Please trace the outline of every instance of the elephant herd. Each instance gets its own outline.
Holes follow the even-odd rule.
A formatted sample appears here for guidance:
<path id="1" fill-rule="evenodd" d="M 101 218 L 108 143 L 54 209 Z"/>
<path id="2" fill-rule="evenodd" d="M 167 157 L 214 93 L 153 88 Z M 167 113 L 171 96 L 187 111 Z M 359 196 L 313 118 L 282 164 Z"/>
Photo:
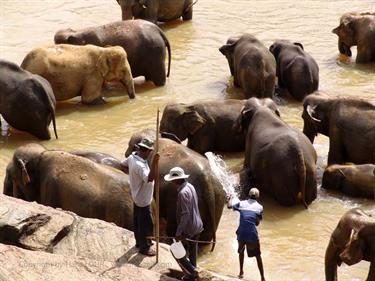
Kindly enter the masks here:
<path id="1" fill-rule="evenodd" d="M 227 58 L 234 86 L 242 88 L 247 100 L 198 101 L 191 103 L 169 103 L 164 109 L 160 124 L 159 152 L 160 156 L 160 217 L 165 223 L 165 231 L 168 236 L 174 236 L 176 225 L 175 215 L 177 190 L 162 178 L 174 166 L 179 165 L 190 175 L 189 181 L 196 187 L 199 207 L 204 227 L 201 240 L 216 241 L 216 232 L 227 196 L 203 154 L 209 151 L 230 152 L 244 152 L 244 163 L 240 175 L 240 188 L 245 189 L 254 186 L 283 206 L 302 204 L 307 208 L 317 197 L 317 154 L 313 146 L 314 138 L 319 133 L 329 137 L 328 165 L 322 179 L 322 188 L 339 190 L 347 194 L 375 199 L 375 106 L 366 101 L 329 96 L 319 90 L 319 67 L 313 58 L 305 52 L 302 44 L 278 39 L 268 48 L 250 33 L 232 37 L 218 50 Z M 176 1 L 118 0 L 123 20 L 100 26 L 76 30 L 70 28 L 57 31 L 54 38 L 55 44 L 37 48 L 28 53 L 20 66 L 4 60 L 0 60 L 0 113 L 11 126 L 28 132 L 42 139 L 51 139 L 48 127 L 51 121 L 57 138 L 55 115 L 56 102 L 80 96 L 83 104 L 98 104 L 104 101 L 101 92 L 104 83 L 115 80 L 123 84 L 130 98 L 135 98 L 133 77 L 143 76 L 158 86 L 164 85 L 170 72 L 171 48 L 167 37 L 155 23 L 180 18 L 191 20 L 193 13 L 193 1 Z M 49 150 L 35 142 L 16 148 L 6 171 L 4 194 L 75 212 L 81 216 L 99 218 L 132 230 L 132 203 L 127 175 L 121 172 L 121 161 L 109 155 L 97 152 Z M 336 267 L 342 263 L 353 264 L 362 260 L 372 261 L 367 281 L 375 281 L 375 220 L 361 210 L 353 209 L 345 213 L 332 235 L 325 254 L 326 280 L 336 280 Z M 351 56 L 350 46 L 357 45 L 358 51 L 356 63 L 375 62 L 375 15 L 370 13 L 347 13 L 341 17 L 339 26 L 332 31 L 339 36 L 338 45 L 340 53 Z M 286 93 L 303 104 L 303 132 L 284 122 L 273 98 L 276 94 Z M 157 133 L 149 128 L 132 135 L 125 155 L 129 156 L 137 142 L 144 137 L 155 139 Z M 168 52 L 168 71 L 165 66 L 166 48 Z M 181 144 L 187 139 L 187 146 Z"/>

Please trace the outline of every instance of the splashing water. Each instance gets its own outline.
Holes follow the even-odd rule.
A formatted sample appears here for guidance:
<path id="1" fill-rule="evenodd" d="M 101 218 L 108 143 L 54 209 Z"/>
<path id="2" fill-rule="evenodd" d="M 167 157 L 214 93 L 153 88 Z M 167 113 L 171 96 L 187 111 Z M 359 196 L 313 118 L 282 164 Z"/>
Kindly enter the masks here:
<path id="1" fill-rule="evenodd" d="M 233 173 L 229 172 L 226 164 L 222 158 L 218 155 L 215 154 L 211 152 L 206 152 L 205 155 L 207 158 L 212 171 L 218 179 L 227 195 L 238 200 L 238 195 L 235 189 L 235 187 L 238 183 L 238 179 L 237 178 Z"/>

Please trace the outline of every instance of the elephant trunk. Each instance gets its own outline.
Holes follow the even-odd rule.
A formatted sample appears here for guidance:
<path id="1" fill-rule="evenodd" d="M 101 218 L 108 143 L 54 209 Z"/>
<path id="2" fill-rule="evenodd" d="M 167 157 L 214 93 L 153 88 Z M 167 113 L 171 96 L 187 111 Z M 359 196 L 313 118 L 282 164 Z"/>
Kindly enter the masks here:
<path id="1" fill-rule="evenodd" d="M 130 67 L 130 66 L 127 62 L 126 69 L 124 72 L 123 79 L 122 77 L 121 82 L 126 88 L 127 92 L 130 99 L 134 99 L 135 97 L 134 81 L 133 78 Z"/>
<path id="2" fill-rule="evenodd" d="M 348 46 L 339 39 L 338 44 L 338 48 L 340 53 L 349 57 L 353 56 L 352 55 L 352 53 L 349 46 Z"/>
<path id="3" fill-rule="evenodd" d="M 325 257 L 325 275 L 326 281 L 337 281 L 337 270 L 338 262 L 337 249 L 334 245 L 332 237 L 331 238 L 329 244 L 326 250 Z"/>
<path id="4" fill-rule="evenodd" d="M 133 18 L 132 7 L 130 6 L 121 6 L 122 16 L 122 20 L 128 20 Z"/>
<path id="5" fill-rule="evenodd" d="M 315 135 L 316 137 L 316 132 L 309 127 L 312 125 L 307 125 L 305 120 L 305 123 L 303 129 L 303 134 L 309 139 L 312 144 L 314 143 Z"/>

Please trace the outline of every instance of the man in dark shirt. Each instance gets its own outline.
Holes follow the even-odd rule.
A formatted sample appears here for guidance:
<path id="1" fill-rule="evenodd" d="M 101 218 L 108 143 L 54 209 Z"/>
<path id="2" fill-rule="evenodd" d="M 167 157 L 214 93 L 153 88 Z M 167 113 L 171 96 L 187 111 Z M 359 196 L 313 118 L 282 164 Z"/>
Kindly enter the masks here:
<path id="1" fill-rule="evenodd" d="M 168 174 L 164 176 L 164 180 L 173 182 L 177 188 L 178 194 L 176 212 L 177 228 L 175 237 L 177 241 L 184 240 L 184 245 L 187 250 L 190 262 L 196 268 L 197 248 L 197 243 L 189 240 L 198 240 L 200 234 L 203 230 L 203 224 L 199 212 L 197 195 L 194 187 L 186 179 L 190 176 L 185 174 L 183 169 L 179 167 L 173 167 Z M 195 269 L 194 273 L 184 276 L 183 280 L 196 280 L 197 276 L 197 272 Z"/>

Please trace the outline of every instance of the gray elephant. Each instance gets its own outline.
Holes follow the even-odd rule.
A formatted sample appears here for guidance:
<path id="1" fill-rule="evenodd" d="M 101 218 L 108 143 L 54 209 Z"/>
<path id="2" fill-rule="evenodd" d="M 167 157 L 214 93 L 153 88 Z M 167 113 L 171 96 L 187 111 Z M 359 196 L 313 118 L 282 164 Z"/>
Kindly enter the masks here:
<path id="1" fill-rule="evenodd" d="M 326 281 L 337 281 L 337 267 L 343 262 L 349 265 L 352 265 L 363 260 L 370 262 L 370 269 L 366 281 L 375 281 L 375 218 L 358 208 L 353 208 L 345 213 L 341 218 L 337 226 L 333 232 L 326 250 L 325 257 L 325 271 Z"/>
<path id="2" fill-rule="evenodd" d="M 61 44 L 36 48 L 27 54 L 22 63 L 21 67 L 35 74 L 39 74 L 48 80 L 52 86 L 55 97 L 57 101 L 67 100 L 80 95 L 83 104 L 97 104 L 104 103 L 102 95 L 102 87 L 105 81 L 109 81 L 116 80 L 121 82 L 125 87 L 130 98 L 135 98 L 134 83 L 126 52 L 120 46 L 108 47 L 104 48 L 92 45 L 80 46 L 75 46 L 67 44 Z"/>
<path id="3" fill-rule="evenodd" d="M 282 205 L 290 206 L 302 201 L 306 207 L 317 197 L 316 166 L 317 155 L 315 150 L 306 136 L 299 130 L 291 127 L 287 124 L 270 108 L 261 104 L 256 98 L 252 98 L 247 101 L 238 118 L 238 123 L 241 124 L 241 129 L 247 131 L 246 140 L 245 157 L 243 170 L 250 172 L 255 179 L 255 184 L 260 190 L 269 195 Z"/>
<path id="4" fill-rule="evenodd" d="M 35 201 L 41 204 L 70 211 L 84 217 L 95 218 L 115 223 L 119 226 L 132 230 L 133 226 L 133 203 L 130 191 L 127 175 L 120 171 L 107 166 L 98 164 L 88 159 L 62 151 L 47 150 L 41 145 L 33 143 L 21 146 L 15 150 L 12 160 L 7 167 L 3 190 L 4 194 L 30 201 Z"/>
<path id="5" fill-rule="evenodd" d="M 334 190 L 338 190 L 348 195 L 359 197 L 364 197 L 372 199 L 375 199 L 375 165 L 371 164 L 355 165 L 351 164 L 341 165 L 335 164 L 327 167 L 324 172 L 322 180 L 322 188 L 330 189 Z"/>
<path id="6" fill-rule="evenodd" d="M 335 164 L 341 164 L 348 162 L 359 164 L 375 163 L 375 133 L 373 121 L 375 118 L 375 106 L 368 102 L 362 100 L 338 98 L 333 98 L 321 92 L 316 92 L 304 98 L 302 117 L 304 121 L 304 126 L 303 131 L 313 144 L 315 136 L 319 133 L 329 137 L 329 142 L 328 165 Z"/>
<path id="7" fill-rule="evenodd" d="M 105 153 L 88 151 L 74 151 L 69 153 L 79 156 L 84 157 L 99 164 L 106 165 L 122 171 L 123 168 L 120 160 L 116 158 L 111 155 Z"/>
<path id="8" fill-rule="evenodd" d="M 181 17 L 184 20 L 191 20 L 193 15 L 193 0 L 116 0 L 121 7 L 122 15 L 122 20 L 128 20 L 133 18 L 139 18 L 147 20 L 155 23 L 158 21 L 165 22 L 177 19 Z"/>
<path id="9" fill-rule="evenodd" d="M 25 131 L 41 139 L 46 140 L 51 138 L 50 133 L 48 128 L 52 120 L 55 136 L 57 138 L 55 115 L 55 108 L 56 102 L 52 88 L 48 81 L 39 75 L 35 75 L 21 68 L 17 65 L 8 61 L 0 60 L 0 113 L 6 121 L 13 127 L 19 130 Z M 1 119 L 0 121 L 0 129 L 1 127 Z"/>
<path id="10" fill-rule="evenodd" d="M 282 89 L 286 89 L 292 97 L 301 102 L 305 96 L 317 90 L 319 85 L 319 69 L 318 65 L 311 55 L 305 52 L 302 43 L 293 43 L 287 40 L 278 40 L 271 45 L 269 49 L 276 59 L 277 68 L 276 66 L 276 73 L 278 80 L 278 86 Z"/>
<path id="11" fill-rule="evenodd" d="M 367 13 L 349 12 L 341 16 L 339 26 L 333 29 L 332 32 L 338 36 L 338 48 L 341 54 L 351 57 L 352 54 L 350 48 L 353 46 L 357 46 L 357 52 L 356 63 L 366 63 L 375 62 L 375 31 L 374 27 L 375 23 L 375 13 Z"/>
<path id="12" fill-rule="evenodd" d="M 185 173 L 191 175 L 188 179 L 195 187 L 198 197 L 198 203 L 200 212 L 204 226 L 204 229 L 200 236 L 200 240 L 207 241 L 216 241 L 216 232 L 222 213 L 226 198 L 226 194 L 222 186 L 211 170 L 210 166 L 207 159 L 201 155 L 181 144 L 169 139 L 163 138 L 159 138 L 159 152 L 160 156 L 159 165 L 160 197 L 160 217 L 166 221 L 166 232 L 168 236 L 175 236 L 177 226 L 176 219 L 176 213 L 177 191 L 174 185 L 164 180 L 164 175 L 168 173 L 171 168 L 178 166 L 184 169 Z M 144 137 L 148 137 L 152 130 L 147 129 L 133 135 L 129 141 L 126 157 L 130 155 L 131 151 L 134 150 L 134 145 L 140 141 Z M 152 137 L 155 138 L 155 130 Z"/>
<path id="13" fill-rule="evenodd" d="M 244 34 L 241 36 L 235 36 L 228 39 L 226 44 L 219 48 L 219 51 L 227 58 L 235 86 L 242 88 L 247 98 L 253 97 L 264 98 L 273 96 L 275 87 L 276 71 L 276 62 L 274 57 L 270 51 L 256 38 L 250 34 Z"/>
<path id="14" fill-rule="evenodd" d="M 108 46 L 121 46 L 126 51 L 131 69 L 133 77 L 144 76 L 146 80 L 152 81 L 156 86 L 160 86 L 164 85 L 170 72 L 171 54 L 170 45 L 168 40 L 163 31 L 156 25 L 147 21 L 141 20 L 130 20 L 126 21 L 119 21 L 99 26 L 76 30 L 70 28 L 61 30 L 55 33 L 54 40 L 56 44 L 69 44 L 80 45 L 91 44 L 103 47 Z M 168 70 L 166 75 L 165 63 L 166 47 L 168 51 Z"/>

